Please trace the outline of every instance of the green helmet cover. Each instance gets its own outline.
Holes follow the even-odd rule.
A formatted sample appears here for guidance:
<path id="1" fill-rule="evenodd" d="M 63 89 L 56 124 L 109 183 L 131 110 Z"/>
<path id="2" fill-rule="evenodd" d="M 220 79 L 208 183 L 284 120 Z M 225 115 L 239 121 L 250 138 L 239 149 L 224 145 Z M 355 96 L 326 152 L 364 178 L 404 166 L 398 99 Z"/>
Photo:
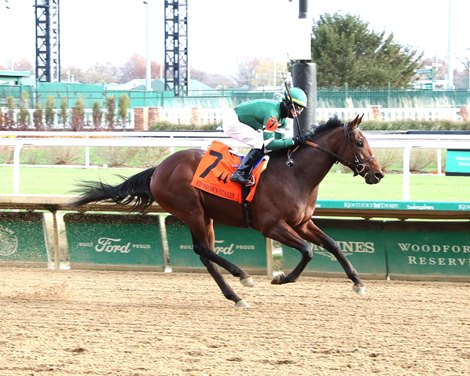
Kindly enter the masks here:
<path id="1" fill-rule="evenodd" d="M 288 101 L 286 102 L 291 102 L 290 97 L 292 98 L 292 102 L 297 105 L 303 107 L 307 107 L 307 97 L 304 91 L 298 87 L 294 87 L 290 89 L 290 96 L 289 98 L 289 93 L 285 90 L 284 96 L 284 100 Z"/>

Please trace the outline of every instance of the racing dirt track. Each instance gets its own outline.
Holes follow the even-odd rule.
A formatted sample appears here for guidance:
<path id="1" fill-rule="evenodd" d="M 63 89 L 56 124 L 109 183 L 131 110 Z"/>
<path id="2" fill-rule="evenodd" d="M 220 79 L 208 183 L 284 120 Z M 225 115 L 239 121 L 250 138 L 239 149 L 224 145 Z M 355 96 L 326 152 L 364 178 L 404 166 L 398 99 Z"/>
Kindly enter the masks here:
<path id="1" fill-rule="evenodd" d="M 253 306 L 249 310 L 237 309 L 223 297 L 208 274 L 90 271 L 51 271 L 40 269 L 0 268 L 0 376 L 45 375 L 133 375 L 255 375 L 335 375 L 470 375 L 470 283 L 366 281 L 367 295 L 364 299 L 354 294 L 348 280 L 303 277 L 295 284 L 274 287 L 266 276 L 254 276 L 256 286 L 251 289 L 242 286 L 230 276 L 231 285 Z"/>

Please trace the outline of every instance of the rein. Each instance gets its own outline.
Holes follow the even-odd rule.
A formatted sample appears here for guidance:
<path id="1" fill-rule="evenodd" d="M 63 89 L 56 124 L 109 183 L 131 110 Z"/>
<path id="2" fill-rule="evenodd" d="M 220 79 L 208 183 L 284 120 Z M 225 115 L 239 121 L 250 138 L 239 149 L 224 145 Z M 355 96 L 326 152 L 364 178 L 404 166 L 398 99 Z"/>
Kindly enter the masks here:
<path id="1" fill-rule="evenodd" d="M 323 152 L 336 160 L 336 162 L 339 162 L 348 167 L 354 172 L 354 176 L 358 175 L 364 171 L 365 167 L 365 163 L 375 158 L 375 155 L 373 154 L 363 161 L 359 156 L 352 144 L 350 136 L 352 132 L 348 132 L 347 127 L 347 122 L 344 125 L 344 134 L 347 140 L 347 143 L 350 145 L 355 159 L 354 162 L 344 159 L 344 158 L 328 149 L 324 148 L 316 143 L 308 140 L 306 142 L 307 145 L 318 150 Z"/>

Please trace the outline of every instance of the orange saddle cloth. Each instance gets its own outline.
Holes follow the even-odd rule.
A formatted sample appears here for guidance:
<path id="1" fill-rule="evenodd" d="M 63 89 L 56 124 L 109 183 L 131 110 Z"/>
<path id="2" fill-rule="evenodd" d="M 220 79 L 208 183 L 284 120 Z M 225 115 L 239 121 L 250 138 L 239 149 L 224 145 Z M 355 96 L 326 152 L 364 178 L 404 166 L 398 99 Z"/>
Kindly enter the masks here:
<path id="1" fill-rule="evenodd" d="M 230 176 L 236 169 L 241 161 L 241 157 L 235 153 L 226 145 L 219 141 L 213 141 L 202 158 L 197 168 L 192 180 L 191 185 L 197 188 L 220 197 L 240 203 L 242 202 L 242 188 L 239 183 L 235 183 L 230 180 Z M 250 192 L 246 198 L 247 201 L 251 202 L 254 196 L 259 181 L 259 177 L 266 167 L 269 157 L 265 157 L 255 167 L 253 174 L 255 184 L 251 187 Z"/>

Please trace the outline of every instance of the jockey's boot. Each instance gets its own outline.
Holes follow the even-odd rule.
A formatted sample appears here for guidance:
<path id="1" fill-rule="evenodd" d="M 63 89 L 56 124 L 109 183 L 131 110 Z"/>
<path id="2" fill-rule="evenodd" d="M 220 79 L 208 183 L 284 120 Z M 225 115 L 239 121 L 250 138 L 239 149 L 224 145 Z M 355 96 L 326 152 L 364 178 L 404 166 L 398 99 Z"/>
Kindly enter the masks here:
<path id="1" fill-rule="evenodd" d="M 253 170 L 254 165 L 258 159 L 264 155 L 264 152 L 260 149 L 255 148 L 250 150 L 246 156 L 245 156 L 235 172 L 231 175 L 230 179 L 231 181 L 246 185 L 248 186 L 253 185 L 253 181 L 251 179 L 251 174 Z"/>

